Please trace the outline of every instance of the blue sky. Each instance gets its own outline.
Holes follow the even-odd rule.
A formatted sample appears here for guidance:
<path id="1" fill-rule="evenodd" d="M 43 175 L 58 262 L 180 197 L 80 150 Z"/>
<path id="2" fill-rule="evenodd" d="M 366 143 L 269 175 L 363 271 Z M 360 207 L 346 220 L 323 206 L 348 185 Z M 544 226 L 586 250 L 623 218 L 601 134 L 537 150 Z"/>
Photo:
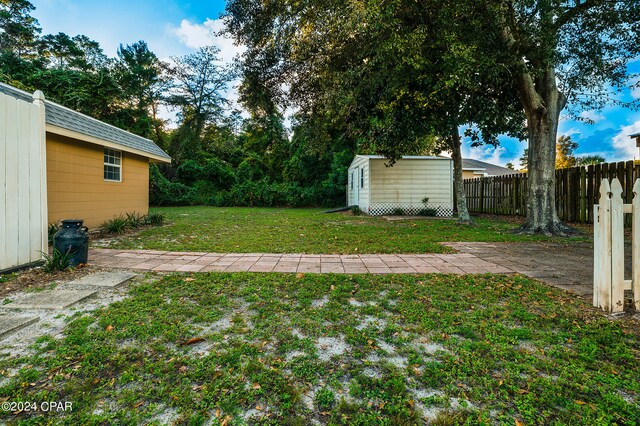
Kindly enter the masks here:
<path id="1" fill-rule="evenodd" d="M 39 20 L 44 33 L 64 32 L 71 35 L 84 34 L 99 42 L 108 56 L 114 56 L 119 45 L 144 40 L 159 57 L 164 59 L 189 53 L 204 45 L 215 44 L 221 49 L 221 57 L 228 62 L 242 49 L 229 40 L 216 37 L 214 33 L 222 28 L 219 17 L 225 6 L 224 0 L 194 1 L 157 0 L 31 0 L 36 9 L 33 14 Z M 640 112 L 617 107 L 609 107 L 602 111 L 583 111 L 584 115 L 596 122 L 588 124 L 567 118 L 562 119 L 558 134 L 568 134 L 580 144 L 576 154 L 600 154 L 610 161 L 626 160 L 639 157 L 638 152 L 628 134 L 640 132 Z M 463 148 L 463 156 L 503 165 L 510 161 L 517 164 L 526 144 L 503 137 L 497 150 L 490 147 L 471 148 L 467 142 Z M 640 98 L 640 88 L 626 92 L 621 96 L 627 100 Z M 640 59 L 630 64 L 631 72 L 640 72 Z M 229 95 L 234 98 L 233 89 Z"/>

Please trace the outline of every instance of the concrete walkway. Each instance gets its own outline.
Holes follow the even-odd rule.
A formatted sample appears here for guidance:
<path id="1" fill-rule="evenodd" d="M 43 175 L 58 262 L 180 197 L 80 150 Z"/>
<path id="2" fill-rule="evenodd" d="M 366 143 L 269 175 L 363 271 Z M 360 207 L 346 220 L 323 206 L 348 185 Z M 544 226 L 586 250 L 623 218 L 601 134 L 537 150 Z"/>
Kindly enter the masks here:
<path id="1" fill-rule="evenodd" d="M 593 247 L 591 243 L 572 243 L 568 244 L 536 242 L 526 243 L 497 243 L 466 242 L 462 243 L 442 243 L 457 250 L 457 254 L 396 254 L 326 255 L 290 254 L 169 252 L 165 251 L 91 249 L 89 262 L 102 267 L 154 271 L 204 272 L 213 271 L 238 272 L 345 273 L 349 274 L 368 273 L 378 274 L 397 273 L 442 273 L 465 274 L 498 273 L 519 273 L 539 280 L 556 287 L 586 296 L 592 294 Z"/>
<path id="2" fill-rule="evenodd" d="M 205 272 L 213 271 L 236 272 L 272 272 L 343 273 L 351 274 L 366 273 L 381 274 L 394 273 L 442 273 L 465 274 L 498 273 L 512 273 L 514 270 L 482 259 L 475 255 L 467 253 L 451 254 L 407 254 L 335 255 L 236 253 L 213 253 L 173 252 L 146 250 L 125 250 L 91 249 L 89 256 L 91 264 L 102 267 L 154 271 Z"/>
<path id="3" fill-rule="evenodd" d="M 537 279 L 553 286 L 587 296 L 593 294 L 593 242 L 565 243 L 532 242 L 528 243 L 493 243 L 467 242 L 465 243 L 442 243 L 462 253 L 471 254 L 486 261 L 508 268 L 526 276 Z M 631 270 L 631 263 L 630 250 L 628 247 L 625 251 L 625 275 L 630 278 Z"/>

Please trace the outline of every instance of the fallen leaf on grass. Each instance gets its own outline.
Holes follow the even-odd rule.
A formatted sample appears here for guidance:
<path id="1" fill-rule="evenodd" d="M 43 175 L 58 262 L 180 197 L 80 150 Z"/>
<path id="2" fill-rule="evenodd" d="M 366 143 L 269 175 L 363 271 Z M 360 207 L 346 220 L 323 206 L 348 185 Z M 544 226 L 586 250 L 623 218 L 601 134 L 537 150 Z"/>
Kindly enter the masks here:
<path id="1" fill-rule="evenodd" d="M 579 405 L 586 405 L 587 403 L 583 401 L 579 400 L 575 400 L 574 402 Z"/>
<path id="2" fill-rule="evenodd" d="M 255 390 L 261 389 L 261 385 L 257 383 L 254 383 L 252 387 Z"/>
<path id="3" fill-rule="evenodd" d="M 188 277 L 183 280 L 186 282 L 190 282 L 195 280 L 195 279 L 191 277 Z"/>
<path id="4" fill-rule="evenodd" d="M 114 328 L 112 325 L 108 325 L 105 330 L 108 332 L 112 332 Z"/>
<path id="5" fill-rule="evenodd" d="M 515 420 L 515 426 L 524 426 L 524 424 L 517 419 L 513 419 Z"/>
<path id="6" fill-rule="evenodd" d="M 304 278 L 305 274 L 301 272 L 300 272 L 296 274 L 296 278 L 300 279 Z"/>
<path id="7" fill-rule="evenodd" d="M 193 344 L 201 342 L 205 340 L 203 337 L 194 337 L 182 343 L 182 346 L 192 345 Z"/>
<path id="8" fill-rule="evenodd" d="M 134 408 L 138 408 L 144 404 L 144 401 L 143 401 L 136 403 L 134 406 Z"/>

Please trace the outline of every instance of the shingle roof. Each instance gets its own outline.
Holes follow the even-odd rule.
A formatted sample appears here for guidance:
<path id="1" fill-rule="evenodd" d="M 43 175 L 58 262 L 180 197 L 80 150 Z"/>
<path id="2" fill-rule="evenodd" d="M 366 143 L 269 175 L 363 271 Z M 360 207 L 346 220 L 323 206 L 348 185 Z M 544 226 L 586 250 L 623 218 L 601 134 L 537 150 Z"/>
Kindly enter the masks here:
<path id="1" fill-rule="evenodd" d="M 463 169 L 483 169 L 487 175 L 492 176 L 497 176 L 504 175 L 513 174 L 517 173 L 517 171 L 485 162 L 473 159 L 468 159 L 464 158 L 463 161 Z"/>
<path id="2" fill-rule="evenodd" d="M 167 160 L 171 160 L 169 156 L 151 140 L 136 135 L 83 114 L 53 102 L 45 100 L 45 123 L 76 132 L 120 145 L 125 148 L 129 148 L 144 152 Z M 32 95 L 28 93 L 8 85 L 0 83 L 0 93 L 29 102 L 33 101 Z"/>
<path id="3" fill-rule="evenodd" d="M 637 133 L 630 135 L 631 139 L 632 138 L 640 137 L 640 133 Z"/>

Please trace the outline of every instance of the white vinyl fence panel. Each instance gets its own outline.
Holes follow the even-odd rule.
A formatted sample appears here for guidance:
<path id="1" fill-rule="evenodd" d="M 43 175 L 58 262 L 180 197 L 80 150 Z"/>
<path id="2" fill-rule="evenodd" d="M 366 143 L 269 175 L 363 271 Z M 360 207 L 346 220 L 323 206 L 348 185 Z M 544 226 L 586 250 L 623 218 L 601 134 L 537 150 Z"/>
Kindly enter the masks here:
<path id="1" fill-rule="evenodd" d="M 42 259 L 42 252 L 46 252 L 47 247 L 46 143 L 45 136 L 44 107 L 44 97 L 41 92 L 35 92 L 33 104 L 0 93 L 0 271 L 28 264 Z"/>

